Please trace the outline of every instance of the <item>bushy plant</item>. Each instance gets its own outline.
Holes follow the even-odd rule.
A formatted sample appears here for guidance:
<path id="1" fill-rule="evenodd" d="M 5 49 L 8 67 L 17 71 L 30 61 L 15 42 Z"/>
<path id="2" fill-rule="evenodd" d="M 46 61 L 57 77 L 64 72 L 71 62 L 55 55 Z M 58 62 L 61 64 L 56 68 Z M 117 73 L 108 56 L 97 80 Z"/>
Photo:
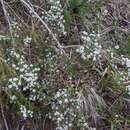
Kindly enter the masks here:
<path id="1" fill-rule="evenodd" d="M 0 54 L 0 99 L 1 109 L 0 118 L 3 122 L 5 129 L 22 129 L 25 127 L 29 127 L 26 122 L 30 121 L 36 130 L 41 127 L 46 128 L 48 121 L 53 124 L 54 129 L 60 130 L 63 129 L 69 130 L 70 129 L 78 130 L 95 129 L 106 129 L 106 125 L 110 129 L 127 127 L 129 123 L 129 115 L 130 81 L 129 83 L 130 73 L 130 63 L 129 50 L 130 46 L 129 31 L 129 4 L 127 0 L 125 2 L 116 0 L 111 1 L 93 0 L 67 0 L 69 1 L 61 0 L 37 1 L 33 0 L 8 1 L 0 0 L 0 8 L 1 12 L 0 17 L 2 21 L 6 21 L 6 25 L 0 23 L 0 27 L 8 28 L 0 36 L 1 49 Z"/>

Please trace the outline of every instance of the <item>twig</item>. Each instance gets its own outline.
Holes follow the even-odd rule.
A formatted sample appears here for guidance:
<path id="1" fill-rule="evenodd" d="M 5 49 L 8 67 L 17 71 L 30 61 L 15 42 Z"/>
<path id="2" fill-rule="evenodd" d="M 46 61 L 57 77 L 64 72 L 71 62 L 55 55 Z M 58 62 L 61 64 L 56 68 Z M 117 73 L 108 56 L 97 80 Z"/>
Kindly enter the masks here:
<path id="1" fill-rule="evenodd" d="M 7 22 L 9 26 L 9 30 L 12 38 L 13 44 L 14 42 L 12 32 L 12 28 L 9 17 L 8 13 L 5 7 L 4 2 L 3 0 L 0 0 L 0 2 L 2 6 L 3 11 Z"/>
<path id="2" fill-rule="evenodd" d="M 21 129 L 22 130 L 24 130 L 25 126 L 23 125 Z"/>
<path id="3" fill-rule="evenodd" d="M 9 130 L 9 128 L 5 117 L 2 104 L 1 105 L 1 110 L 2 116 L 6 130 Z"/>
<path id="4" fill-rule="evenodd" d="M 116 98 L 109 108 L 108 109 L 109 112 L 114 105 L 115 104 L 116 104 L 119 99 L 122 95 L 124 93 L 121 92 Z"/>
<path id="5" fill-rule="evenodd" d="M 46 114 L 45 117 L 45 118 L 43 122 L 43 130 L 45 129 L 45 124 L 47 116 Z"/>
<path id="6" fill-rule="evenodd" d="M 61 47 L 66 49 L 69 48 L 78 48 L 82 45 L 70 45 L 66 46 L 63 46 Z"/>
<path id="7" fill-rule="evenodd" d="M 28 26 L 21 17 L 19 17 L 12 7 L 8 4 L 10 3 L 5 2 L 5 3 L 7 6 L 18 19 L 20 22 L 21 20 L 21 24 L 22 22 L 28 29 Z"/>
<path id="8" fill-rule="evenodd" d="M 128 82 L 124 82 L 125 87 L 126 86 L 130 85 L 130 81 L 126 81 Z"/>

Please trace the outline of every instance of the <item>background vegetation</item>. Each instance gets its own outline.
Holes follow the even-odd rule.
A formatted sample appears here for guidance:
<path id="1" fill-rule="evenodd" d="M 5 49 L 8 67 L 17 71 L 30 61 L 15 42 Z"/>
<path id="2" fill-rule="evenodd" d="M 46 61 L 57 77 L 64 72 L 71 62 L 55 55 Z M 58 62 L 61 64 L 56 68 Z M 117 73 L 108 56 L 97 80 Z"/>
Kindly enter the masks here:
<path id="1" fill-rule="evenodd" d="M 0 0 L 0 130 L 22 130 L 26 129 L 35 130 L 89 130 L 128 130 L 130 122 L 130 34 L 130 4 L 128 0 Z"/>

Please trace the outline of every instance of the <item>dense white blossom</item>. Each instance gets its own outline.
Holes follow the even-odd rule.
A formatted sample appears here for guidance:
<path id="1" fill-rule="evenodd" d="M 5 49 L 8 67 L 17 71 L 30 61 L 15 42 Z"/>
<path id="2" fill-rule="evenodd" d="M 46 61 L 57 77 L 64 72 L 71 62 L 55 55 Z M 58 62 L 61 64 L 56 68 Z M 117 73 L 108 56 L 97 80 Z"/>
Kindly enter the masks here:
<path id="1" fill-rule="evenodd" d="M 31 117 L 33 116 L 33 111 L 27 109 L 26 106 L 22 105 L 20 105 L 20 110 L 23 117 L 24 118 L 26 119 L 28 116 Z"/>
<path id="2" fill-rule="evenodd" d="M 8 64 L 12 64 L 12 68 L 16 71 L 16 75 L 13 76 L 15 77 L 11 77 L 8 81 L 8 89 L 14 89 L 20 92 L 23 92 L 29 90 L 32 92 L 28 95 L 30 96 L 29 99 L 35 100 L 36 88 L 40 87 L 39 86 L 39 82 L 37 82 L 38 78 L 38 73 L 40 70 L 40 68 L 35 67 L 31 64 L 32 65 L 28 64 L 27 65 L 26 59 L 21 55 L 20 55 L 13 50 L 11 50 L 10 55 L 10 59 L 7 60 Z M 13 61 L 14 59 L 13 63 L 12 61 L 12 59 Z M 14 62 L 15 61 L 17 61 L 18 62 Z M 23 87 L 20 86 L 22 85 Z"/>
<path id="3" fill-rule="evenodd" d="M 73 123 L 76 119 L 77 123 L 77 127 L 78 125 L 80 126 L 82 125 L 83 127 L 88 128 L 87 122 L 85 120 L 82 115 L 79 114 L 80 107 L 79 100 L 75 97 L 72 96 L 69 91 L 68 88 L 63 88 L 65 89 L 59 89 L 59 91 L 57 91 L 54 97 L 55 102 L 54 103 L 53 105 L 52 103 L 53 114 L 51 118 L 52 119 L 57 122 L 58 128 L 63 128 L 61 129 L 67 128 L 66 126 L 72 127 L 73 125 Z M 69 121 L 67 120 L 70 119 Z M 70 104 L 72 105 L 69 105 Z"/>
<path id="4" fill-rule="evenodd" d="M 64 24 L 65 22 L 63 14 L 63 8 L 61 4 L 61 1 L 59 0 L 51 0 L 49 1 L 50 3 L 50 10 L 48 11 L 44 11 L 43 14 L 42 18 L 46 20 L 49 24 L 50 22 L 50 24 L 53 28 L 55 30 L 59 30 L 57 31 L 63 34 L 66 34 L 65 28 Z"/>

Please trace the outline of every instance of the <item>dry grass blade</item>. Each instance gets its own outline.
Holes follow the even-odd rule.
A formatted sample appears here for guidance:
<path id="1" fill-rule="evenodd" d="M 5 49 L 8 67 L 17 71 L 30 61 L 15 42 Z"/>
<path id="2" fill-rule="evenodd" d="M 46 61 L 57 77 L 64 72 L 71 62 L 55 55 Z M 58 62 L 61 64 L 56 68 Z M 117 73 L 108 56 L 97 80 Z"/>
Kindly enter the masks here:
<path id="1" fill-rule="evenodd" d="M 5 126 L 6 130 L 9 130 L 9 128 L 5 117 L 3 107 L 1 103 L 1 110 L 2 116 Z"/>
<path id="2" fill-rule="evenodd" d="M 95 125 L 97 121 L 97 115 L 98 117 L 97 109 L 96 111 L 97 106 L 105 106 L 105 103 L 103 99 L 97 94 L 93 88 L 89 88 L 89 90 L 86 90 L 86 88 L 84 92 L 82 91 L 80 91 L 80 93 L 79 100 L 81 104 L 81 108 L 82 110 L 80 111 L 85 113 L 83 114 L 87 117 L 86 119 L 87 121 L 89 117 L 90 118 L 94 121 Z"/>

